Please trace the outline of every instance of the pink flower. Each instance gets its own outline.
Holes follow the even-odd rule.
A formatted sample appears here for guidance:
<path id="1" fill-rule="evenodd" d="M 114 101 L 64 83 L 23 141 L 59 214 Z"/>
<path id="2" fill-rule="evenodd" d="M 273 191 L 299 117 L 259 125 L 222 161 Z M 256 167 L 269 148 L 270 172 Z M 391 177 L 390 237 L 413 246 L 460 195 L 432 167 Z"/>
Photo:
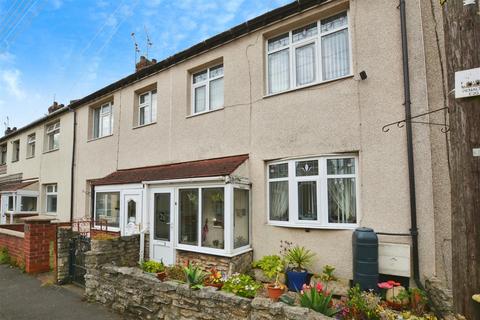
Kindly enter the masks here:
<path id="1" fill-rule="evenodd" d="M 382 283 L 378 283 L 378 287 L 382 289 L 389 289 L 393 288 L 393 284 L 392 284 L 388 282 L 384 282 Z"/>
<path id="2" fill-rule="evenodd" d="M 316 288 L 317 292 L 319 293 L 323 291 L 323 285 L 321 283 L 317 283 Z"/>
<path id="3" fill-rule="evenodd" d="M 396 282 L 392 280 L 390 280 L 386 282 L 393 286 L 400 286 L 400 283 Z"/>

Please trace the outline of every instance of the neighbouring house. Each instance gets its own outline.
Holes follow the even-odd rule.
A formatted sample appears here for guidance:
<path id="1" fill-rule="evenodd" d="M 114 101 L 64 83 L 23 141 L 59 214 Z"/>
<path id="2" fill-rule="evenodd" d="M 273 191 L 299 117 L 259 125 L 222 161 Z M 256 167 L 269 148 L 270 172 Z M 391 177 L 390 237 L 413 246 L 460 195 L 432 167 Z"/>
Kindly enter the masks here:
<path id="1" fill-rule="evenodd" d="M 46 116 L 20 129 L 8 129 L 0 140 L 0 224 L 9 224 L 21 222 L 20 218 L 39 215 L 48 215 L 60 222 L 69 222 L 71 210 L 71 190 L 72 180 L 71 175 L 73 158 L 73 132 L 74 114 L 66 107 L 55 102 L 49 109 Z"/>
<path id="2" fill-rule="evenodd" d="M 387 132 L 382 131 L 383 125 L 405 119 L 404 72 L 400 15 L 396 2 L 381 1 L 318 0 L 294 2 L 246 22 L 159 62 L 142 58 L 134 73 L 70 104 L 76 119 L 74 141 L 70 140 L 69 148 L 74 145 L 74 186 L 72 211 L 75 219 L 91 220 L 95 228 L 123 234 L 141 233 L 146 239 L 140 245 L 151 259 L 168 263 L 186 260 L 232 264 L 278 252 L 281 239 L 307 247 L 316 253 L 315 272 L 325 264 L 335 265 L 339 276 L 352 278 L 352 231 L 358 227 L 370 227 L 380 233 L 382 271 L 405 276 L 440 277 L 448 286 L 451 264 L 450 231 L 450 207 L 446 136 L 438 126 L 428 126 L 425 122 L 442 123 L 444 114 L 439 112 L 420 118 L 413 126 L 413 162 L 409 165 L 407 137 L 404 128 L 393 127 Z M 408 1 L 406 13 L 412 115 L 435 111 L 445 105 L 442 74 L 443 29 L 435 23 L 442 17 L 437 1 Z M 418 226 L 418 248 L 410 236 L 412 205 L 414 199 Z M 415 199 L 411 195 L 409 168 L 413 163 L 415 170 Z M 55 180 L 60 191 L 69 180 Z M 409 252 L 418 249 L 418 260 Z M 421 274 L 413 275 L 417 266 Z"/>

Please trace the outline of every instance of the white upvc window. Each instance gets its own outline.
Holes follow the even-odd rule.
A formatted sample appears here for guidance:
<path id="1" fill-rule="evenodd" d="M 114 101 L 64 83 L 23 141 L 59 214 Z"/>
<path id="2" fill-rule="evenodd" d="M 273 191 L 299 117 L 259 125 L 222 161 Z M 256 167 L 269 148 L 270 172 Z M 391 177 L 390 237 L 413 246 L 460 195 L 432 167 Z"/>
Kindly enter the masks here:
<path id="1" fill-rule="evenodd" d="M 192 75 L 192 114 L 197 114 L 222 108 L 224 105 L 224 71 L 223 64 L 205 69 Z"/>
<path id="2" fill-rule="evenodd" d="M 22 212 L 37 212 L 38 200 L 38 196 L 34 195 L 20 195 L 22 196 L 18 196 L 19 206 L 20 204 L 19 211 Z"/>
<path id="3" fill-rule="evenodd" d="M 30 134 L 27 138 L 27 158 L 32 158 L 35 156 L 36 146 L 36 134 L 34 133 L 32 134 Z"/>
<path id="4" fill-rule="evenodd" d="M 60 145 L 60 121 L 57 121 L 57 122 L 50 124 L 46 126 L 46 138 L 45 151 L 49 151 L 58 150 Z"/>
<path id="5" fill-rule="evenodd" d="M 49 214 L 56 214 L 57 212 L 58 189 L 58 188 L 57 184 L 47 184 L 49 185 L 45 185 L 46 206 L 46 212 Z"/>
<path id="6" fill-rule="evenodd" d="M 95 205 L 94 218 L 96 226 L 107 226 L 113 228 L 120 228 L 120 205 L 120 192 L 97 192 L 95 196 Z"/>
<path id="7" fill-rule="evenodd" d="M 12 156 L 12 162 L 16 162 L 19 161 L 20 157 L 20 140 L 16 140 L 12 142 L 13 149 Z"/>
<path id="8" fill-rule="evenodd" d="M 5 165 L 7 161 L 7 145 L 6 143 L 0 146 L 0 165 Z"/>
<path id="9" fill-rule="evenodd" d="M 149 124 L 156 122 L 157 114 L 157 90 L 153 90 L 145 93 L 139 94 L 138 99 L 139 97 L 138 118 L 138 125 L 141 126 Z"/>
<path id="10" fill-rule="evenodd" d="M 353 228 L 357 226 L 359 206 L 358 195 L 358 157 L 353 155 L 330 156 L 274 162 L 267 164 L 268 214 L 268 220 L 270 224 L 279 226 L 313 228 Z"/>
<path id="11" fill-rule="evenodd" d="M 267 59 L 266 63 L 267 73 L 267 94 L 273 94 L 351 75 L 350 40 L 347 11 L 334 16 L 311 23 L 303 27 L 295 29 L 267 40 L 266 45 Z"/>
<path id="12" fill-rule="evenodd" d="M 108 102 L 93 110 L 93 138 L 99 138 L 107 136 L 112 134 L 113 124 L 113 107 L 112 103 Z"/>

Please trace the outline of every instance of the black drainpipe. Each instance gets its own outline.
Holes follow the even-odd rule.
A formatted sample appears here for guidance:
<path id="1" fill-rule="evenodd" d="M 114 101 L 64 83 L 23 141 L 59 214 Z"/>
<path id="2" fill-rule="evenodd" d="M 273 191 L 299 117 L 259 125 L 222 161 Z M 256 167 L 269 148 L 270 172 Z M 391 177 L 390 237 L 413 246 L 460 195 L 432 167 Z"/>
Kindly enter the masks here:
<path id="1" fill-rule="evenodd" d="M 408 162 L 409 180 L 410 200 L 411 222 L 411 227 L 410 232 L 412 239 L 413 263 L 413 277 L 417 287 L 424 288 L 420 280 L 419 262 L 418 241 L 417 213 L 416 208 L 415 172 L 414 167 L 414 160 L 412 136 L 412 126 L 410 121 L 407 120 L 411 118 L 411 104 L 410 83 L 409 70 L 408 47 L 406 21 L 406 5 L 405 0 L 400 0 L 399 8 L 400 8 L 401 31 L 402 41 L 403 69 L 403 74 L 405 106 L 406 131 L 407 137 L 407 150 Z"/>
<path id="2" fill-rule="evenodd" d="M 73 223 L 74 215 L 74 175 L 75 171 L 76 149 L 76 139 L 77 115 L 75 110 L 71 108 L 69 108 L 73 113 L 73 135 L 72 152 L 71 173 L 71 186 L 70 203 L 71 201 L 70 210 L 70 223 Z"/>

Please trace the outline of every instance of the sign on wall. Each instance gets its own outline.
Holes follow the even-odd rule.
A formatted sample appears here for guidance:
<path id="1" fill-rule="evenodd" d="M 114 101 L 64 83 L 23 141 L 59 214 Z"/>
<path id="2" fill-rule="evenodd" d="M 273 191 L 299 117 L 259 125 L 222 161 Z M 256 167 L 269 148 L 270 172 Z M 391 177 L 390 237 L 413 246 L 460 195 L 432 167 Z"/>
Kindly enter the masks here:
<path id="1" fill-rule="evenodd" d="M 480 68 L 476 68 L 472 69 L 455 72 L 455 98 L 463 98 L 476 96 L 480 96 Z"/>

